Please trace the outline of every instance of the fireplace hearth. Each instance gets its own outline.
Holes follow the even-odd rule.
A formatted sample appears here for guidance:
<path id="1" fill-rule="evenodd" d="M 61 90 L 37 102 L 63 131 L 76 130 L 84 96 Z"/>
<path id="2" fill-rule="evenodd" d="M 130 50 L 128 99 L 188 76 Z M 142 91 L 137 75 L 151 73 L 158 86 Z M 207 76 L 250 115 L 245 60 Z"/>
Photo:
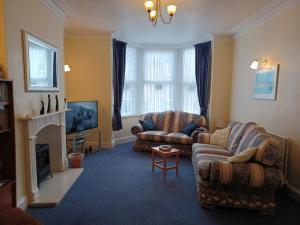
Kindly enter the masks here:
<path id="1" fill-rule="evenodd" d="M 36 144 L 36 161 L 37 167 L 36 165 L 37 171 L 37 184 L 39 188 L 41 182 L 50 177 L 52 177 L 51 167 L 50 166 L 50 162 L 49 145 L 47 144 Z"/>

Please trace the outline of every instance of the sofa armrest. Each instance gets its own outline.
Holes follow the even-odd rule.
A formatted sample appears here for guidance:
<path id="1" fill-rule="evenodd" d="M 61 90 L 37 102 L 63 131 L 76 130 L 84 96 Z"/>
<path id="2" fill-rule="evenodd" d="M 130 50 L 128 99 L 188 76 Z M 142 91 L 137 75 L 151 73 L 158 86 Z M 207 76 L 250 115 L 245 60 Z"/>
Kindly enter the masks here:
<path id="1" fill-rule="evenodd" d="M 192 133 L 191 136 L 191 137 L 194 141 L 198 135 L 199 134 L 204 132 L 208 132 L 208 131 L 205 127 L 201 127 L 199 128 Z"/>
<path id="2" fill-rule="evenodd" d="M 206 180 L 212 185 L 218 186 L 219 185 L 225 185 L 242 187 L 259 188 L 266 188 L 270 190 L 275 190 L 281 187 L 283 183 L 283 177 L 281 171 L 274 167 L 266 167 L 261 164 L 257 163 L 233 163 L 226 161 L 210 161 L 208 165 L 203 164 L 198 171 L 201 179 Z"/>
<path id="3" fill-rule="evenodd" d="M 210 144 L 210 141 L 211 133 L 205 132 L 198 132 L 196 129 L 195 133 L 192 134 L 192 138 L 194 143 L 209 144 Z"/>
<path id="4" fill-rule="evenodd" d="M 144 131 L 142 126 L 139 124 L 137 124 L 131 127 L 131 132 L 133 135 L 137 135 L 138 133 L 142 133 Z"/>

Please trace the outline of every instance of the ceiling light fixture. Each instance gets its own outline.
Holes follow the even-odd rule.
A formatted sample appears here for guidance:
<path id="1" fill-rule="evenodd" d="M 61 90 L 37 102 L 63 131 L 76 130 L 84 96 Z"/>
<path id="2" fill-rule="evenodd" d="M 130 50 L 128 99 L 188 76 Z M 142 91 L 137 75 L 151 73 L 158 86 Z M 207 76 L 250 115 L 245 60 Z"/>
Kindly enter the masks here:
<path id="1" fill-rule="evenodd" d="M 175 13 L 176 13 L 177 7 L 178 6 L 172 5 L 168 5 L 166 8 L 169 15 L 170 16 L 168 20 L 163 17 L 161 9 L 161 0 L 156 0 L 156 3 L 155 3 L 151 0 L 149 0 L 144 2 L 144 7 L 148 14 L 150 22 L 152 23 L 153 27 L 155 27 L 157 23 L 158 17 L 160 17 L 163 23 L 166 24 L 170 24 Z"/>

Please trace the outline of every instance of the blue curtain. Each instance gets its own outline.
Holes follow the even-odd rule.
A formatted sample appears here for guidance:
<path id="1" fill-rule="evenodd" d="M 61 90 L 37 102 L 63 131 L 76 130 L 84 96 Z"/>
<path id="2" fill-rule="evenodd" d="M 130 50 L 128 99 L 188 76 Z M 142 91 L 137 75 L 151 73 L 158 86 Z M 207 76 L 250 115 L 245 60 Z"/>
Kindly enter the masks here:
<path id="1" fill-rule="evenodd" d="M 196 77 L 197 91 L 199 102 L 199 103 L 201 110 L 201 115 L 203 115 L 208 121 L 208 109 L 210 94 L 210 88 L 211 66 L 211 42 L 209 41 L 210 42 L 200 43 L 195 45 L 195 71 Z"/>
<path id="2" fill-rule="evenodd" d="M 122 127 L 121 108 L 123 91 L 124 87 L 125 74 L 126 54 L 126 49 L 127 43 L 120 41 L 118 41 L 114 39 L 113 42 L 113 90 L 114 96 L 113 115 L 113 119 L 112 124 L 114 132 L 122 129 Z"/>

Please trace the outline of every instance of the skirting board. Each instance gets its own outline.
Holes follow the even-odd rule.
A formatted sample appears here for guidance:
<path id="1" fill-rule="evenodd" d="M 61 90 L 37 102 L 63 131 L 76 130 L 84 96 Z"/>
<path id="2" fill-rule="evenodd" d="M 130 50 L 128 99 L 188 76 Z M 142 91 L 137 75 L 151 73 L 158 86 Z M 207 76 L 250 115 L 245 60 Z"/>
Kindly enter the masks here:
<path id="1" fill-rule="evenodd" d="M 104 149 L 102 148 L 106 149 L 110 149 L 114 147 L 114 144 L 111 142 L 102 142 L 101 145 L 101 149 Z"/>
<path id="2" fill-rule="evenodd" d="M 114 141 L 114 145 L 116 145 L 124 143 L 132 142 L 136 140 L 136 136 L 132 135 L 132 136 L 125 137 L 123 138 L 115 139 Z"/>
<path id="3" fill-rule="evenodd" d="M 24 196 L 20 198 L 17 203 L 17 207 L 22 209 L 25 210 L 26 209 L 28 205 L 27 200 L 27 196 Z"/>
<path id="4" fill-rule="evenodd" d="M 110 149 L 114 147 L 113 143 L 109 142 L 101 142 L 101 149 Z M 98 142 L 93 142 L 89 141 L 86 146 L 87 148 L 90 144 L 91 145 L 93 149 L 98 149 Z"/>
<path id="5" fill-rule="evenodd" d="M 289 184 L 288 184 L 284 186 L 284 191 L 293 199 L 299 203 L 300 203 L 300 190 L 294 187 Z"/>

